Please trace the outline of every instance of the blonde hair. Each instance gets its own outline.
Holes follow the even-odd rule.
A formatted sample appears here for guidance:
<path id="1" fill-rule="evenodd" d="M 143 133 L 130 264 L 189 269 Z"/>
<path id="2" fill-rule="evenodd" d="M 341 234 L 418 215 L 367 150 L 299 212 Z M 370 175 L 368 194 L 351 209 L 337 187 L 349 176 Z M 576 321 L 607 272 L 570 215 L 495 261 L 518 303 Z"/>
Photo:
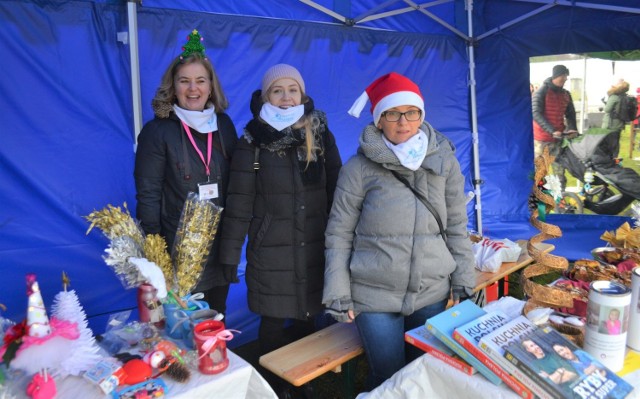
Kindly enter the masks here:
<path id="1" fill-rule="evenodd" d="M 197 63 L 203 65 L 209 75 L 211 87 L 211 92 L 210 97 L 207 102 L 206 107 L 214 106 L 216 112 L 224 112 L 228 107 L 228 102 L 214 68 L 209 59 L 198 53 L 193 53 L 188 56 L 183 58 L 179 56 L 174 59 L 164 73 L 159 86 L 152 101 L 152 107 L 156 116 L 163 118 L 167 118 L 177 100 L 175 86 L 175 77 L 182 66 Z"/>
<path id="2" fill-rule="evenodd" d="M 625 93 L 629 91 L 630 86 L 628 82 L 627 82 L 622 79 L 620 79 L 620 81 L 614 85 L 613 84 L 607 92 L 608 97 L 609 96 L 613 94 L 617 94 L 620 95 Z"/>
<path id="3" fill-rule="evenodd" d="M 304 128 L 305 132 L 305 142 L 306 164 L 307 168 L 312 159 L 315 159 L 315 154 L 322 155 L 323 151 L 322 147 L 318 144 L 320 141 L 320 132 L 318 131 L 320 126 L 320 120 L 312 114 L 304 114 L 295 124 L 291 126 L 294 129 L 299 129 Z M 269 102 L 268 97 L 271 89 L 271 85 L 267 91 L 262 91 L 262 98 L 263 102 Z M 301 87 L 301 104 L 305 104 L 309 101 L 309 97 L 303 92 Z"/>

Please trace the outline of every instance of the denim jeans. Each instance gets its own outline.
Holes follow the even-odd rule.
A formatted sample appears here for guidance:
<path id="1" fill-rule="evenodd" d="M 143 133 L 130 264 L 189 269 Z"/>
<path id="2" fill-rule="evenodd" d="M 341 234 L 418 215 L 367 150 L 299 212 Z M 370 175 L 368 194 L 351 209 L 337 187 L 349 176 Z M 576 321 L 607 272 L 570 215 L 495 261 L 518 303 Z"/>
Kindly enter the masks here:
<path id="1" fill-rule="evenodd" d="M 404 343 L 404 332 L 424 324 L 427 319 L 445 310 L 447 299 L 438 302 L 424 307 L 407 316 L 397 313 L 378 313 L 374 312 L 360 313 L 355 320 L 368 361 L 369 369 L 365 388 L 369 391 L 375 388 L 407 364 L 424 353 L 411 345 Z"/>

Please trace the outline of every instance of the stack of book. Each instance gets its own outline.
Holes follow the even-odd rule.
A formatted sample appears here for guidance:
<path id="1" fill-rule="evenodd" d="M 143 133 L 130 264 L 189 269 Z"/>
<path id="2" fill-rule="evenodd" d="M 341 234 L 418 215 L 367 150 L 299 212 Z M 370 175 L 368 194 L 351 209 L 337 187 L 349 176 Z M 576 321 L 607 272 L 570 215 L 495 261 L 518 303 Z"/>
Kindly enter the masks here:
<path id="1" fill-rule="evenodd" d="M 632 386 L 552 328 L 536 326 L 523 316 L 512 319 L 500 311 L 487 312 L 468 299 L 427 320 L 426 325 L 406 332 L 405 341 L 444 361 L 459 370 L 468 374 L 477 372 L 496 385 L 505 384 L 522 398 L 567 399 L 623 399 L 633 390 Z"/>

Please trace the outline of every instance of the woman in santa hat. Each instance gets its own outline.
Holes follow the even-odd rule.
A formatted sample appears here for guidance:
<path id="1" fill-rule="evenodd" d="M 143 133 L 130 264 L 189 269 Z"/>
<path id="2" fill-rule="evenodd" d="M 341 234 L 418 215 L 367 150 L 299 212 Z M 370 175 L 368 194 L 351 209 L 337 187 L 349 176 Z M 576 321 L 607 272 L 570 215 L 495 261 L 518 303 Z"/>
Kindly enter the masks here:
<path id="1" fill-rule="evenodd" d="M 326 265 L 323 301 L 329 313 L 342 323 L 355 321 L 368 359 L 369 369 L 367 388 L 373 389 L 422 352 L 404 346 L 404 332 L 424 324 L 426 319 L 443 311 L 452 293 L 455 301 L 469 297 L 475 284 L 474 260 L 468 235 L 464 179 L 451 142 L 424 120 L 424 100 L 417 85 L 402 75 L 391 73 L 379 78 L 370 85 L 348 112 L 357 118 L 368 100 L 372 105 L 373 122 L 365 127 L 359 139 L 358 152 L 341 168 L 326 234 Z"/>

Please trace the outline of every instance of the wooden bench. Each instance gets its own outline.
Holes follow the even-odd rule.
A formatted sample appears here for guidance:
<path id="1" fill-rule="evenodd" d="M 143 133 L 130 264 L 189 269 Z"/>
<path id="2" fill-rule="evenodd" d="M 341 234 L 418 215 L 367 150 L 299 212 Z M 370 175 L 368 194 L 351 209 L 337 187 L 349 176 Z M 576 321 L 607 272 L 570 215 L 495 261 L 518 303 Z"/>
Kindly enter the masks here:
<path id="1" fill-rule="evenodd" d="M 356 357 L 364 352 L 355 323 L 336 323 L 315 333 L 287 345 L 260 357 L 259 361 L 260 365 L 295 386 L 300 386 L 330 371 L 338 373 L 342 371 L 343 365 L 345 370 L 343 374 L 344 392 L 346 398 L 352 398 L 354 389 L 355 365 Z"/>

